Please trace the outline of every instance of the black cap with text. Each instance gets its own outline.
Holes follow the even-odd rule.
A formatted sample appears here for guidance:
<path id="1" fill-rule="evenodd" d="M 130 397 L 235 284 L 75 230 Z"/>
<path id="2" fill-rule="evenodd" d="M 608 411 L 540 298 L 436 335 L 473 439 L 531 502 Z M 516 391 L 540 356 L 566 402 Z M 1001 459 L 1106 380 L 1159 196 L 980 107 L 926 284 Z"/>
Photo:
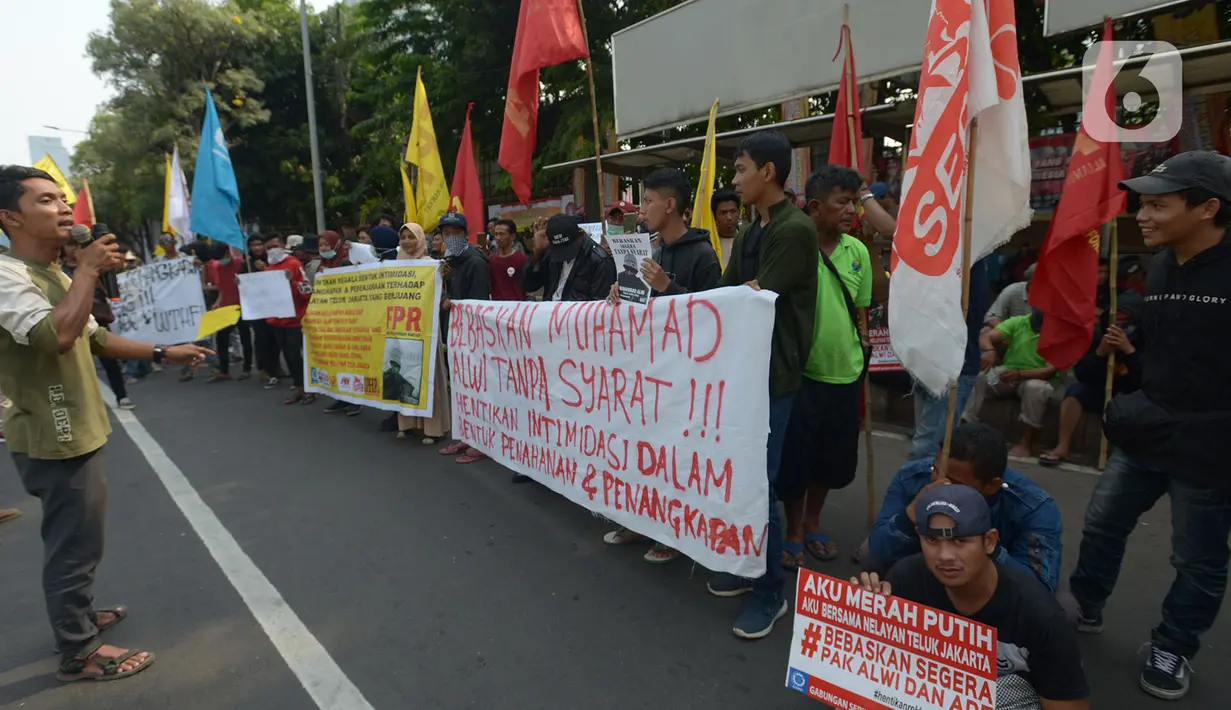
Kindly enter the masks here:
<path id="1" fill-rule="evenodd" d="M 920 536 L 935 538 L 960 538 L 981 536 L 992 530 L 991 511 L 983 495 L 971 487 L 955 484 L 947 484 L 933 487 L 919 496 L 915 509 L 917 525 Z M 929 519 L 934 515 L 941 515 L 953 520 L 953 526 L 945 528 L 930 528 Z"/>
<path id="2" fill-rule="evenodd" d="M 1149 174 L 1120 182 L 1119 188 L 1143 195 L 1159 195 L 1179 192 L 1193 188 L 1200 188 L 1208 191 L 1224 202 L 1231 202 L 1231 158 L 1212 151 L 1189 151 L 1172 157 L 1155 168 Z"/>
<path id="3" fill-rule="evenodd" d="M 551 216 L 547 223 L 547 235 L 550 246 L 549 254 L 552 261 L 562 263 L 574 260 L 580 251 L 581 245 L 582 229 L 575 217 L 561 213 Z"/>

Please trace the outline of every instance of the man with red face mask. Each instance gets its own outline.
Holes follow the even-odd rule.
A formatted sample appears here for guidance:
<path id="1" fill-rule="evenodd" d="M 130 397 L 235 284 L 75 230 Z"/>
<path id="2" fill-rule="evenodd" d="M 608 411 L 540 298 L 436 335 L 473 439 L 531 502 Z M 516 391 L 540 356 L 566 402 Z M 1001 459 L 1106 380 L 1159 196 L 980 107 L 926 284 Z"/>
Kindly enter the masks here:
<path id="1" fill-rule="evenodd" d="M 1137 218 L 1146 246 L 1160 249 L 1147 270 L 1140 330 L 1143 347 L 1141 389 L 1114 398 L 1104 414 L 1104 431 L 1115 449 L 1087 507 L 1079 560 L 1071 578 L 1071 589 L 1081 608 L 1080 630 L 1096 634 L 1103 629 L 1103 608 L 1116 583 L 1128 538 L 1142 515 L 1166 494 L 1172 507 L 1172 563 L 1177 575 L 1163 604 L 1161 622 L 1153 631 L 1150 650 L 1138 683 L 1147 694 L 1173 701 L 1187 694 L 1191 673 L 1189 662 L 1201 647 L 1201 635 L 1214 626 L 1226 588 L 1231 530 L 1231 481 L 1222 444 L 1231 428 L 1231 370 L 1225 363 L 1231 335 L 1231 242 L 1226 237 L 1231 218 L 1231 158 L 1213 152 L 1193 151 L 1172 157 L 1149 174 L 1120 184 L 1140 198 Z"/>

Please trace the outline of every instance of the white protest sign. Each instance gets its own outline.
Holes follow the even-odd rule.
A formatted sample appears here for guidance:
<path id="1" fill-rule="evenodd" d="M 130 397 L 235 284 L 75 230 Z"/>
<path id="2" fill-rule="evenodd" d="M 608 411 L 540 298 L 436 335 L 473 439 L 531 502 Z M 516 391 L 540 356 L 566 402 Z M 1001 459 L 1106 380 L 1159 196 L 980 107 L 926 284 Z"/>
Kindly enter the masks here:
<path id="1" fill-rule="evenodd" d="M 286 271 L 274 270 L 237 275 L 243 320 L 262 320 L 268 318 L 287 318 L 294 317 L 296 313 L 291 291 L 290 281 Z"/>
<path id="2" fill-rule="evenodd" d="M 621 235 L 609 235 L 608 242 L 617 270 L 617 283 L 621 300 L 639 304 L 647 303 L 651 294 L 651 286 L 641 277 L 641 266 L 644 261 L 653 258 L 649 234 L 635 232 Z"/>
<path id="3" fill-rule="evenodd" d="M 452 306 L 448 340 L 454 435 L 514 471 L 528 476 L 595 513 L 677 549 L 708 568 L 756 578 L 764 573 L 769 506 L 765 447 L 769 429 L 769 354 L 776 294 L 739 287 L 653 300 L 649 307 L 600 301 L 554 303 L 455 301 Z"/>
<path id="4" fill-rule="evenodd" d="M 204 293 L 199 269 L 191 257 L 157 262 L 117 274 L 120 291 L 120 303 L 116 311 L 116 332 L 125 338 L 159 344 L 173 344 L 193 342 L 197 339 L 201 317 L 205 312 Z"/>
<path id="5" fill-rule="evenodd" d="M 583 223 L 579 225 L 596 244 L 601 244 L 603 233 L 603 223 Z"/>
<path id="6" fill-rule="evenodd" d="M 997 677 L 997 634 L 994 628 L 904 599 L 874 594 L 850 583 L 801 568 L 798 580 L 793 635 L 786 686 L 836 708 L 915 708 L 919 710 L 990 709 L 996 707 Z"/>

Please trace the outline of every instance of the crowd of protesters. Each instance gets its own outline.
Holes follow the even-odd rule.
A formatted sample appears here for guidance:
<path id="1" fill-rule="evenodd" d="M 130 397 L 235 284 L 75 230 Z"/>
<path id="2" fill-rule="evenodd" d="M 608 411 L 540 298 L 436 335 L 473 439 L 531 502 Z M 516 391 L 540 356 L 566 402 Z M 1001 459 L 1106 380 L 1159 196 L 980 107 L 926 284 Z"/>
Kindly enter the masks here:
<path id="1" fill-rule="evenodd" d="M 1224 238 L 1231 219 L 1231 158 L 1198 152 L 1179 155 L 1150 175 L 1124 183 L 1142 201 L 1138 216 L 1147 246 L 1162 248 L 1149 265 L 1127 262 L 1112 295 L 1108 263 L 1101 267 L 1094 339 L 1085 358 L 1064 374 L 1037 354 L 1043 315 L 1028 305 L 1035 255 L 1029 248 L 984 259 L 972 268 L 968 352 L 956 392 L 966 422 L 954 430 L 946 462 L 939 460 L 949 396 L 917 390 L 913 454 L 888 487 L 874 530 L 853 555 L 865 572 L 855 581 L 878 593 L 900 595 L 995 627 L 999 635 L 1000 697 L 1047 710 L 1090 707 L 1075 634 L 1102 631 L 1104 604 L 1114 589 L 1128 536 L 1139 517 L 1167 493 L 1173 505 L 1175 579 L 1139 678 L 1143 690 L 1162 699 L 1181 699 L 1189 688 L 1192 659 L 1217 615 L 1226 583 L 1231 527 L 1231 486 L 1219 467 L 1215 439 L 1230 429 L 1231 374 L 1219 361 L 1231 321 L 1231 243 Z M 722 254 L 714 252 L 709 233 L 689 227 L 694 188 L 679 169 L 658 170 L 645 178 L 641 206 L 616 203 L 605 217 L 612 228 L 649 231 L 654 253 L 639 269 L 655 296 L 686 294 L 733 285 L 777 293 L 770 351 L 767 474 L 770 501 L 765 574 L 754 580 L 718 574 L 706 586 L 717 597 L 749 596 L 732 628 L 740 638 L 763 639 L 789 610 L 784 579 L 812 559 L 828 563 L 841 553 L 823 527 L 825 502 L 855 479 L 864 381 L 868 371 L 867 310 L 892 287 L 874 238 L 895 233 L 896 205 L 884 184 L 869 186 L 851 169 L 826 165 L 807 178 L 801 198 L 786 193 L 792 147 L 780 133 L 766 130 L 746 137 L 737 150 L 733 186 L 711 195 Z M 486 237 L 472 244 L 467 216 L 448 212 L 433 233 L 383 216 L 350 241 L 330 230 L 314 237 L 252 236 L 245 256 L 201 242 L 180 248 L 169 234 L 160 242 L 166 259 L 186 251 L 200 260 L 209 307 L 238 305 L 237 276 L 250 270 L 285 270 L 292 286 L 296 316 L 239 323 L 219 333 L 210 384 L 230 381 L 232 356 L 247 379 L 256 369 L 268 390 L 290 381 L 285 405 L 313 405 L 315 396 L 304 391 L 302 320 L 319 274 L 350 265 L 357 249 L 383 260 L 437 259 L 442 279 L 441 328 L 454 300 L 619 301 L 616 266 L 605 246 L 587 237 L 576 217 L 563 214 L 537 220 L 525 240 L 510 219 L 490 220 Z M 1009 467 L 1010 455 L 1030 455 L 1048 403 L 1060 399 L 1059 444 L 1039 458 L 1050 466 L 1066 461 L 1083 411 L 1103 415 L 1108 357 L 1118 356 L 1105 428 L 1116 450 L 1088 505 L 1077 567 L 1066 584 L 1062 577 L 1062 518 L 1056 501 L 1038 484 Z M 437 357 L 437 398 L 430 419 L 390 415 L 380 425 L 400 439 L 416 439 L 465 465 L 486 457 L 464 440 L 451 440 L 446 357 Z M 1022 431 L 1011 451 L 1002 433 L 976 422 L 987 397 L 1019 397 Z M 103 357 L 102 364 L 121 406 L 132 406 L 125 388 L 145 375 Z M 93 316 L 105 328 L 113 282 L 98 280 Z M 649 542 L 637 531 L 620 527 L 603 537 L 613 547 Z M 644 554 L 650 564 L 669 563 L 682 553 L 656 542 Z M 17 347 L 14 324 L 2 321 L 0 352 Z M 326 414 L 357 415 L 358 406 L 334 401 L 322 408 Z M 74 268 L 74 249 L 65 248 L 61 268 Z"/>

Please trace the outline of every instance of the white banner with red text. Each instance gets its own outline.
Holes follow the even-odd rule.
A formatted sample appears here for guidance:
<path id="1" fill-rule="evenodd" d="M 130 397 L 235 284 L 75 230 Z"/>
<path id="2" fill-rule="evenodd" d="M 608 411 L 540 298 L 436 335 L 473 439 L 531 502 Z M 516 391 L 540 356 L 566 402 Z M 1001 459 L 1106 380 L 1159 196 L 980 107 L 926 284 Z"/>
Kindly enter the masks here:
<path id="1" fill-rule="evenodd" d="M 455 301 L 452 305 L 448 342 L 454 435 L 516 472 L 524 474 L 591 511 L 678 550 L 712 570 L 756 577 L 764 573 L 768 515 L 767 461 L 769 356 L 776 294 L 740 287 L 651 300 L 648 306 L 597 302 L 519 302 Z"/>

